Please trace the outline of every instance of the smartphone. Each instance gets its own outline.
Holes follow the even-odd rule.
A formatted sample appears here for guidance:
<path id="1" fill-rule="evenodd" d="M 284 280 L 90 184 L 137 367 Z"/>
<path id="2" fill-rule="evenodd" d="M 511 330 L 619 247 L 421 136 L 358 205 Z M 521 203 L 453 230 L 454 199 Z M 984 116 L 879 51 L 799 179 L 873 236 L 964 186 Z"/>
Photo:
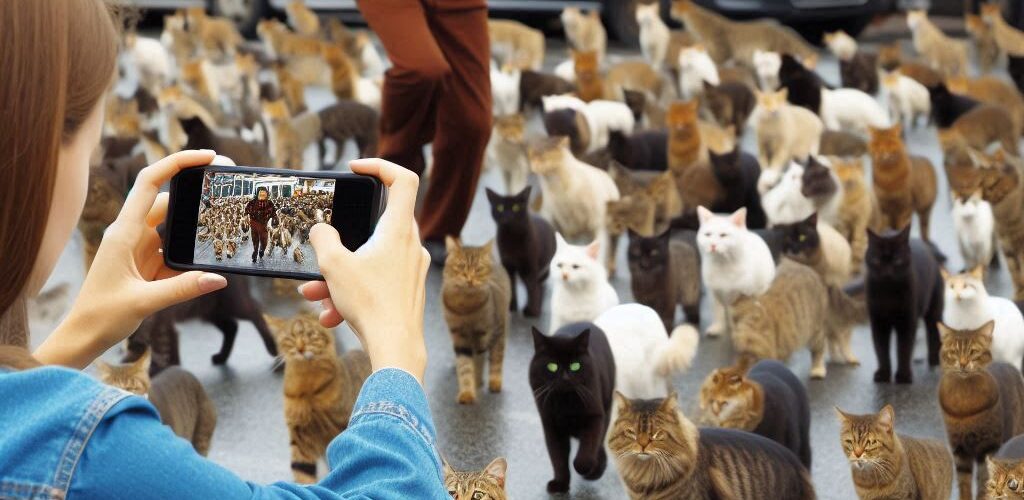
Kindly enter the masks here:
<path id="1" fill-rule="evenodd" d="M 387 202 L 387 190 L 377 178 L 350 173 L 328 172 L 309 172 L 253 167 L 208 166 L 185 169 L 171 179 L 163 253 L 167 267 L 179 270 L 202 270 L 305 280 L 322 280 L 315 254 L 308 240 L 310 228 L 318 222 L 330 223 L 339 231 L 343 245 L 354 251 L 370 238 Z"/>

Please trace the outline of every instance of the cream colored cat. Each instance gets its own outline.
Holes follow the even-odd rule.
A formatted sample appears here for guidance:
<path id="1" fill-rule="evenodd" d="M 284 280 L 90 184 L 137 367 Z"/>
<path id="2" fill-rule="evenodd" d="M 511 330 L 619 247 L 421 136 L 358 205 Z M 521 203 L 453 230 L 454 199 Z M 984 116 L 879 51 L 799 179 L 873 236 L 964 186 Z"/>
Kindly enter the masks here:
<path id="1" fill-rule="evenodd" d="M 561 14 L 561 20 L 568 40 L 573 48 L 578 51 L 592 51 L 597 53 L 599 63 L 603 62 L 605 57 L 607 42 L 607 33 L 597 11 L 593 10 L 584 14 L 578 7 L 566 7 Z"/>
<path id="2" fill-rule="evenodd" d="M 929 65 L 948 76 L 966 75 L 968 69 L 967 46 L 961 41 L 953 39 L 947 36 L 928 19 L 926 11 L 922 10 L 909 10 L 907 14 L 907 23 L 913 34 L 914 47 Z"/>
<path id="3" fill-rule="evenodd" d="M 502 56 L 498 59 L 504 64 L 522 70 L 531 70 L 538 71 L 542 68 L 545 51 L 545 38 L 542 32 L 516 21 L 491 19 L 488 22 L 488 30 L 491 46 L 492 54 Z"/>
<path id="4" fill-rule="evenodd" d="M 784 88 L 773 93 L 755 91 L 758 103 L 754 113 L 757 117 L 756 125 L 758 149 L 758 157 L 762 170 L 758 185 L 759 192 L 765 193 L 780 179 L 783 169 L 794 159 L 804 159 L 811 155 L 817 155 L 824 126 L 818 116 L 805 108 L 792 105 L 787 102 L 788 90 Z"/>

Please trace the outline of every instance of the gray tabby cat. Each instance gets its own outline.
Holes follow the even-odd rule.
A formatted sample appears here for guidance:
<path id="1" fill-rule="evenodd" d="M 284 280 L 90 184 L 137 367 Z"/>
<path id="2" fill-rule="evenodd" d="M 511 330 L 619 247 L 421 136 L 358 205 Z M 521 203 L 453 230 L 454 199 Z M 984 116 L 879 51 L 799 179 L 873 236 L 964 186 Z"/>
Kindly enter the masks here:
<path id="1" fill-rule="evenodd" d="M 495 459 L 481 471 L 456 471 L 444 460 L 445 485 L 450 496 L 455 500 L 507 500 L 507 495 L 505 489 L 505 484 L 507 461 L 500 457 Z"/>

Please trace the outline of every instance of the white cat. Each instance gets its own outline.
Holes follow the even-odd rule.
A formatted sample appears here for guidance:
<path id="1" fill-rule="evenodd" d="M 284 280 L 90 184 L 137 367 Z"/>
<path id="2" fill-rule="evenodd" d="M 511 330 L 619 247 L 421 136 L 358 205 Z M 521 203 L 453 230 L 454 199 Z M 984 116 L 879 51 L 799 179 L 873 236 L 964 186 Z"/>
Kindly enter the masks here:
<path id="1" fill-rule="evenodd" d="M 789 224 L 804 220 L 815 212 L 815 206 L 812 200 L 802 195 L 802 178 L 804 171 L 803 166 L 795 162 L 791 162 L 775 183 L 762 195 L 761 200 L 769 225 Z M 766 186 L 772 183 L 774 171 L 768 170 L 762 173 L 762 177 L 758 182 L 764 182 Z"/>
<path id="2" fill-rule="evenodd" d="M 548 332 L 552 334 L 564 325 L 576 322 L 593 321 L 606 311 L 619 304 L 619 298 L 615 290 L 608 281 L 608 275 L 600 257 L 601 240 L 597 240 L 586 246 L 577 246 L 567 243 L 561 235 L 556 232 L 556 252 L 551 262 L 550 275 L 553 282 L 551 300 L 551 318 Z"/>
<path id="3" fill-rule="evenodd" d="M 641 50 L 646 61 L 656 70 L 660 70 L 665 62 L 670 39 L 670 30 L 661 17 L 659 11 L 660 7 L 659 3 L 643 4 L 638 3 L 636 7 L 636 20 L 639 26 L 639 37 Z"/>
<path id="4" fill-rule="evenodd" d="M 779 86 L 779 71 L 781 67 L 781 57 L 779 53 L 767 51 L 755 50 L 753 56 L 753 63 L 758 79 L 759 85 L 763 91 L 775 91 Z"/>
<path id="5" fill-rule="evenodd" d="M 520 100 L 520 85 L 521 73 L 518 69 L 512 68 L 508 68 L 501 71 L 492 60 L 490 71 L 490 75 L 493 103 L 492 108 L 494 116 L 500 116 L 513 114 L 519 112 Z"/>
<path id="6" fill-rule="evenodd" d="M 995 320 L 991 349 L 993 360 L 1006 362 L 1020 370 L 1024 356 L 1024 316 L 1015 304 L 1011 300 L 1000 297 L 989 296 L 982 281 L 983 267 L 979 265 L 970 272 L 950 277 L 943 269 L 943 275 L 946 282 L 945 291 L 945 302 L 942 321 L 947 326 L 956 330 L 976 330 L 989 321 Z"/>
<path id="7" fill-rule="evenodd" d="M 607 310 L 592 322 L 605 333 L 615 361 L 616 375 L 615 388 L 629 398 L 653 399 L 666 397 L 672 390 L 671 375 L 689 368 L 697 352 L 699 337 L 697 330 L 691 325 L 685 323 L 674 329 L 670 338 L 657 313 L 649 307 L 634 303 L 615 306 Z"/>
<path id="8" fill-rule="evenodd" d="M 931 105 L 930 94 L 927 88 L 916 80 L 901 74 L 898 70 L 884 75 L 881 84 L 888 103 L 890 117 L 894 120 L 898 119 L 906 128 L 915 126 L 918 118 L 923 116 L 926 120 L 931 112 Z"/>
<path id="9" fill-rule="evenodd" d="M 775 276 L 775 263 L 769 248 L 763 239 L 746 228 L 746 208 L 742 208 L 729 215 L 717 215 L 702 206 L 697 208 L 700 225 L 697 237 L 698 248 L 701 255 L 701 267 L 703 283 L 714 299 L 715 309 L 715 321 L 707 330 L 709 336 L 718 336 L 726 331 L 728 324 L 726 308 L 741 296 L 754 296 L 765 293 Z"/>
<path id="10" fill-rule="evenodd" d="M 588 126 L 590 141 L 586 152 L 589 153 L 607 147 L 611 130 L 617 130 L 629 135 L 635 127 L 635 116 L 626 104 L 618 101 L 600 100 L 595 100 L 588 103 L 574 96 L 568 95 L 542 96 L 543 108 L 545 112 L 560 109 L 573 109 L 582 114 Z"/>
<path id="11" fill-rule="evenodd" d="M 715 64 L 702 44 L 696 45 L 682 49 L 679 54 L 679 85 L 682 98 L 688 100 L 703 93 L 704 81 L 716 86 L 720 84 L 719 74 Z"/>
<path id="12" fill-rule="evenodd" d="M 979 190 L 965 200 L 954 195 L 952 217 L 965 267 L 971 269 L 988 265 L 991 261 L 995 252 L 994 237 L 994 216 L 990 203 L 981 199 L 981 194 Z"/>
<path id="13" fill-rule="evenodd" d="M 170 82 L 172 66 L 169 52 L 159 40 L 130 34 L 125 37 L 127 56 L 136 69 L 139 83 L 154 96 Z"/>
<path id="14" fill-rule="evenodd" d="M 831 53 L 841 60 L 847 61 L 855 56 L 858 50 L 858 45 L 855 39 L 842 30 L 825 34 L 824 40 Z"/>
<path id="15" fill-rule="evenodd" d="M 486 160 L 485 164 L 490 168 L 494 168 L 500 173 L 504 183 L 506 193 L 517 193 L 526 187 L 530 170 L 526 152 L 525 138 L 520 133 L 526 119 L 520 114 L 494 117 L 494 124 L 485 155 Z M 520 125 L 507 131 L 503 125 L 516 123 Z"/>
<path id="16" fill-rule="evenodd" d="M 574 62 L 571 58 L 561 62 L 554 67 L 553 73 L 560 78 L 571 83 L 575 83 L 576 79 Z"/>
<path id="17" fill-rule="evenodd" d="M 891 127 L 891 123 L 887 113 L 873 97 L 863 91 L 851 88 L 828 89 L 824 87 L 821 91 L 821 99 L 820 116 L 826 128 L 830 130 L 851 130 L 866 136 L 868 132 L 869 127 L 882 129 Z"/>

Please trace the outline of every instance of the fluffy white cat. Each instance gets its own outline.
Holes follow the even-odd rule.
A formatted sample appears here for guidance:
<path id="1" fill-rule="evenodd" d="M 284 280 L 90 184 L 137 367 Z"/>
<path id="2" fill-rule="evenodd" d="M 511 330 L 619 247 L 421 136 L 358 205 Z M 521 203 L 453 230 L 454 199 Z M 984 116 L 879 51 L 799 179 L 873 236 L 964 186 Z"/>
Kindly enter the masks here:
<path id="1" fill-rule="evenodd" d="M 961 253 L 964 260 L 965 268 L 972 269 L 976 267 L 989 265 L 995 252 L 994 235 L 994 217 L 991 204 L 983 200 L 980 191 L 975 193 L 965 200 L 955 196 L 953 201 L 952 216 Z"/>
<path id="2" fill-rule="evenodd" d="M 983 267 L 979 266 L 969 272 L 951 277 L 943 271 L 946 283 L 945 290 L 945 302 L 942 321 L 946 326 L 958 330 L 972 330 L 980 328 L 989 321 L 995 320 L 995 325 L 991 347 L 993 360 L 1006 362 L 1020 370 L 1024 356 L 1024 316 L 1015 304 L 1011 300 L 1000 297 L 989 296 L 982 281 Z"/>
<path id="3" fill-rule="evenodd" d="M 718 336 L 726 331 L 728 324 L 726 308 L 741 296 L 754 296 L 765 293 L 775 276 L 775 263 L 768 246 L 763 239 L 746 228 L 746 208 L 742 208 L 729 215 L 717 215 L 702 207 L 697 207 L 700 226 L 697 237 L 698 248 L 701 256 L 701 269 L 704 286 L 713 295 L 715 306 L 715 320 L 706 333 L 711 336 Z"/>
<path id="4" fill-rule="evenodd" d="M 703 92 L 704 81 L 716 86 L 721 84 L 717 67 L 702 44 L 697 44 L 681 50 L 678 57 L 679 67 L 679 86 L 682 97 L 687 100 L 699 95 Z"/>
<path id="5" fill-rule="evenodd" d="M 660 3 L 644 4 L 637 3 L 635 17 L 639 27 L 639 38 L 641 50 L 646 61 L 656 70 L 660 70 L 665 62 L 670 39 L 670 30 L 659 13 Z"/>
<path id="6" fill-rule="evenodd" d="M 561 235 L 556 232 L 556 252 L 551 262 L 550 275 L 553 282 L 551 301 L 551 318 L 548 332 L 556 332 L 560 327 L 574 322 L 593 321 L 606 311 L 619 304 L 619 299 L 617 293 L 608 281 L 607 271 L 600 258 L 601 240 L 597 240 L 586 246 L 577 246 L 567 243 Z"/>
<path id="7" fill-rule="evenodd" d="M 767 216 L 769 225 L 789 224 L 804 220 L 816 211 L 813 201 L 802 194 L 802 178 L 804 171 L 803 166 L 795 162 L 791 162 L 776 183 L 762 195 L 762 205 Z M 765 171 L 762 175 L 764 182 L 768 183 L 773 171 Z"/>
<path id="8" fill-rule="evenodd" d="M 689 368 L 697 352 L 699 337 L 697 330 L 691 325 L 685 324 L 676 327 L 670 337 L 657 313 L 648 306 L 633 303 L 615 306 L 607 310 L 593 321 L 606 335 L 615 361 L 616 375 L 615 388 L 628 398 L 654 399 L 666 397 L 672 389 L 671 375 Z"/>
<path id="9" fill-rule="evenodd" d="M 781 67 L 781 57 L 779 53 L 767 51 L 755 50 L 753 56 L 753 63 L 761 90 L 768 91 L 775 91 L 779 86 L 779 78 L 778 74 Z"/>
<path id="10" fill-rule="evenodd" d="M 906 127 L 913 127 L 919 117 L 927 118 L 931 112 L 931 105 L 930 94 L 927 88 L 916 80 L 901 74 L 898 70 L 883 76 L 881 84 L 888 106 L 890 117 L 894 120 L 898 119 Z"/>
<path id="11" fill-rule="evenodd" d="M 521 73 L 518 69 L 511 68 L 504 70 L 499 69 L 492 60 L 490 71 L 490 77 L 493 100 L 493 104 L 492 108 L 494 116 L 500 116 L 514 114 L 518 112 L 520 103 L 520 85 Z"/>
<path id="12" fill-rule="evenodd" d="M 852 130 L 866 136 L 869 128 L 889 128 L 891 124 L 888 114 L 874 98 L 865 92 L 852 88 L 839 88 L 834 90 L 823 88 L 821 98 L 820 116 L 826 128 L 830 130 Z"/>
<path id="13" fill-rule="evenodd" d="M 595 100 L 588 103 L 583 101 L 577 97 L 569 95 L 542 96 L 543 108 L 545 112 L 560 109 L 572 109 L 583 115 L 588 126 L 590 141 L 587 149 L 588 153 L 607 147 L 611 130 L 622 131 L 626 135 L 631 134 L 635 127 L 635 117 L 629 107 L 623 102 L 604 100 Z"/>
<path id="14" fill-rule="evenodd" d="M 139 82 L 146 90 L 155 95 L 170 82 L 172 67 L 170 54 L 161 42 L 155 39 L 129 34 L 125 39 L 128 59 L 136 69 Z"/>

